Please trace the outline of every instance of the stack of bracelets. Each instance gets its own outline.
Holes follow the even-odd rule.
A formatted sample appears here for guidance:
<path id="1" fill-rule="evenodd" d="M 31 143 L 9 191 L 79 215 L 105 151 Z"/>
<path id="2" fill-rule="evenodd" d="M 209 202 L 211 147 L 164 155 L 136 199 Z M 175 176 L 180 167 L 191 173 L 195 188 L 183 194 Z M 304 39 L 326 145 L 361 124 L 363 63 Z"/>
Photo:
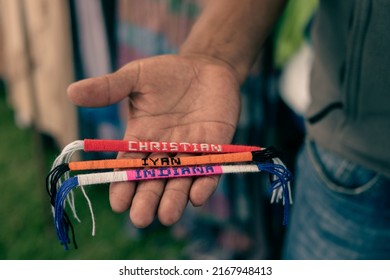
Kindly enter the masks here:
<path id="1" fill-rule="evenodd" d="M 86 139 L 73 142 L 66 146 L 54 162 L 51 170 L 46 179 L 46 185 L 52 207 L 55 227 L 57 235 L 62 245 L 67 249 L 69 243 L 73 242 L 76 248 L 74 229 L 65 210 L 66 201 L 74 215 L 75 219 L 79 221 L 75 209 L 74 197 L 72 190 L 79 186 L 87 201 L 92 215 L 92 236 L 95 231 L 95 221 L 91 203 L 84 190 L 84 186 L 115 182 L 148 180 L 217 175 L 231 173 L 266 172 L 270 174 L 272 196 L 270 203 L 282 201 L 284 206 L 284 213 L 283 224 L 287 224 L 289 206 L 292 202 L 290 186 L 293 177 L 279 158 L 278 154 L 274 148 L 264 148 L 253 146 L 219 144 L 197 143 L 163 142 L 111 140 L 98 140 Z M 86 152 L 112 152 L 145 153 L 149 154 L 159 152 L 163 152 L 173 156 L 159 157 L 148 157 L 132 159 L 117 159 L 78 161 L 71 162 L 72 155 L 79 150 Z M 84 172 L 71 177 L 70 172 L 77 172 L 82 171 Z M 174 154 L 192 154 L 193 155 L 179 156 Z M 120 171 L 106 172 L 112 169 Z M 70 230 L 72 238 L 68 237 Z M 94 173 L 84 173 L 89 171 Z"/>

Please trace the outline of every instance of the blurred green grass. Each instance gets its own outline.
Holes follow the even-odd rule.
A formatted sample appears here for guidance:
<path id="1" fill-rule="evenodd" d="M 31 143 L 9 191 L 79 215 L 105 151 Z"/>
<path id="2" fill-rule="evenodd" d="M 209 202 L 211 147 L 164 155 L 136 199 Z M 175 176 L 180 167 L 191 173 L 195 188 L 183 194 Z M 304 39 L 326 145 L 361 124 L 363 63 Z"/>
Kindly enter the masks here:
<path id="1" fill-rule="evenodd" d="M 108 202 L 108 186 L 104 185 L 88 188 L 87 190 L 94 207 L 96 222 L 96 235 L 91 237 L 91 222 L 88 207 L 80 192 L 76 192 L 76 204 L 82 223 L 80 224 L 71 218 L 75 227 L 76 237 L 79 248 L 75 250 L 71 245 L 70 250 L 65 251 L 57 239 L 51 215 L 49 200 L 44 184 L 44 178 L 40 178 L 33 142 L 33 132 L 29 129 L 20 129 L 15 126 L 13 110 L 7 104 L 4 86 L 0 86 L 0 231 L 0 259 L 7 260 L 86 259 L 98 260 L 103 259 L 177 259 L 186 258 L 181 254 L 184 244 L 171 236 L 169 229 L 157 224 L 145 230 L 136 230 L 129 224 L 128 213 L 118 214 L 112 212 Z M 47 172 L 58 151 L 46 142 L 44 159 Z"/>

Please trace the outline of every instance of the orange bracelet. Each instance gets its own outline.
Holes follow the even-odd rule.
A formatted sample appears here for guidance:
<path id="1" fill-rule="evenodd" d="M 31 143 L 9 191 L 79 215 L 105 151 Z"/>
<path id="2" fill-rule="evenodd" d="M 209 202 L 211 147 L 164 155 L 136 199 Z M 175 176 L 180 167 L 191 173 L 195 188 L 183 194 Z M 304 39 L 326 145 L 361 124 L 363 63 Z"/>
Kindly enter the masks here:
<path id="1" fill-rule="evenodd" d="M 68 164 L 71 171 L 90 170 L 105 169 L 128 168 L 156 167 L 171 166 L 187 166 L 211 164 L 216 164 L 240 162 L 248 162 L 253 161 L 253 154 L 258 152 L 243 152 L 241 153 L 219 154 L 214 154 L 198 156 L 164 157 L 148 157 L 136 159 L 118 159 L 102 160 L 80 161 L 71 162 Z"/>

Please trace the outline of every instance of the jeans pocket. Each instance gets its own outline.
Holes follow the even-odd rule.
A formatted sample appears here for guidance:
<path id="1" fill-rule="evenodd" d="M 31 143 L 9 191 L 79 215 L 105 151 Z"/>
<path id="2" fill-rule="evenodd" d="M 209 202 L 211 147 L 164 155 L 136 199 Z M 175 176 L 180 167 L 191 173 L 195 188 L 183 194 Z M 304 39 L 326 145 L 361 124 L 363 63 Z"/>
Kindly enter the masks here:
<path id="1" fill-rule="evenodd" d="M 330 151 L 325 149 L 311 141 L 307 144 L 309 156 L 314 166 L 320 177 L 325 183 L 326 186 L 333 191 L 340 193 L 352 195 L 360 194 L 372 188 L 379 178 L 379 175 L 375 172 L 343 158 Z"/>

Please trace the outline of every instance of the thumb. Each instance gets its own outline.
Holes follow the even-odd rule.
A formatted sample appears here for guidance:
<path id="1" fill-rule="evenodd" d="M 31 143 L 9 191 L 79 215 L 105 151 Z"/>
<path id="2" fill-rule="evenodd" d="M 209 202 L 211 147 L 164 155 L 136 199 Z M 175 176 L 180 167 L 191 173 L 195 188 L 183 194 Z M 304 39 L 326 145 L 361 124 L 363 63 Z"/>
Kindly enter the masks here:
<path id="1" fill-rule="evenodd" d="M 110 105 L 119 102 L 130 94 L 134 89 L 137 83 L 139 72 L 139 64 L 135 61 L 128 64 L 116 72 L 99 77 L 86 79 L 73 83 L 68 87 L 67 92 L 69 99 L 76 105 L 86 107 L 101 107 Z"/>

